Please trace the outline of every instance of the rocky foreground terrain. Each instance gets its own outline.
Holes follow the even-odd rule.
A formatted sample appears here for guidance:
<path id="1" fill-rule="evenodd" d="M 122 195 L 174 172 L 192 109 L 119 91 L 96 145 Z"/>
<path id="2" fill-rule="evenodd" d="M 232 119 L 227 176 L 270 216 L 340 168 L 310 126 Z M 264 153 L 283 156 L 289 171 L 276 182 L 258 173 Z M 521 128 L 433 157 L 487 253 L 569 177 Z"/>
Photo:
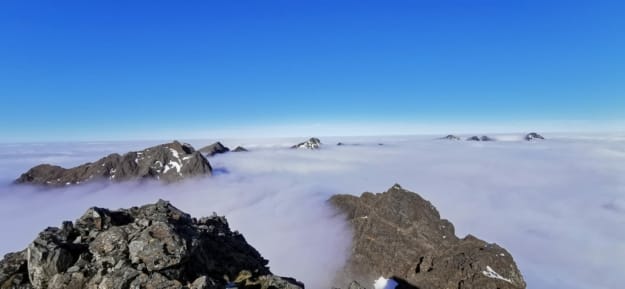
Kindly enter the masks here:
<path id="1" fill-rule="evenodd" d="M 359 197 L 348 195 L 335 195 L 329 201 L 346 215 L 353 228 L 353 239 L 351 255 L 339 280 L 344 289 L 370 288 L 371 282 L 381 276 L 388 278 L 391 277 L 404 288 L 436 289 L 447 288 L 462 289 L 466 288 L 485 289 L 520 289 L 526 286 L 522 276 L 509 252 L 495 244 L 490 244 L 470 235 L 461 239 L 456 237 L 453 226 L 448 220 L 442 219 L 434 206 L 416 194 L 396 185 L 383 193 L 364 193 Z"/>
<path id="2" fill-rule="evenodd" d="M 157 179 L 166 182 L 175 182 L 186 178 L 203 175 L 211 175 L 212 169 L 210 164 L 204 156 L 190 145 L 175 141 L 171 143 L 159 145 L 135 152 L 131 152 L 121 155 L 114 153 L 92 163 L 88 163 L 72 168 L 64 168 L 56 165 L 44 164 L 33 167 L 18 178 L 15 182 L 51 186 L 61 186 L 74 185 L 97 180 L 124 181 L 134 179 Z"/>
<path id="3" fill-rule="evenodd" d="M 23 251 L 6 255 L 0 262 L 0 289 L 82 289 L 215 289 L 219 288 L 282 289 L 299 289 L 305 286 L 293 279 L 273 276 L 267 266 L 268 262 L 237 232 L 231 231 L 225 218 L 217 216 L 195 219 L 165 201 L 160 201 L 155 204 L 114 211 L 100 208 L 89 208 L 84 215 L 74 222 L 64 222 L 60 228 L 47 228 Z"/>

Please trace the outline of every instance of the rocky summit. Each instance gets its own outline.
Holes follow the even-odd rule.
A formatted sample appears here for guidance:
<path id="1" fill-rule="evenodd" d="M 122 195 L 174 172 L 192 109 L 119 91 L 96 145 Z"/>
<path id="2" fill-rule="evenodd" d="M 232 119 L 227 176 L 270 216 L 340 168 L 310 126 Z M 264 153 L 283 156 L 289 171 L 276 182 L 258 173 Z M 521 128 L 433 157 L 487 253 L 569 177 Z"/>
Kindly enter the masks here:
<path id="1" fill-rule="evenodd" d="M 267 266 L 268 262 L 237 232 L 231 231 L 225 218 L 215 215 L 197 220 L 163 200 L 155 204 L 114 211 L 95 207 L 88 209 L 84 215 L 75 222 L 64 222 L 60 228 L 47 228 L 23 251 L 6 255 L 0 262 L 0 289 L 83 289 L 220 289 L 227 288 L 274 289 L 303 289 L 304 285 L 292 279 L 273 276 Z"/>
<path id="2" fill-rule="evenodd" d="M 230 149 L 219 142 L 216 142 L 212 144 L 199 149 L 199 151 L 209 156 L 213 156 L 217 154 L 225 153 L 230 151 Z"/>
<path id="3" fill-rule="evenodd" d="M 249 151 L 245 148 L 241 146 L 237 146 L 234 150 L 231 151 L 236 152 L 247 152 Z"/>
<path id="4" fill-rule="evenodd" d="M 473 136 L 466 139 L 468 141 L 495 141 L 495 139 L 485 135 L 484 135 L 480 137 L 476 136 Z"/>
<path id="5" fill-rule="evenodd" d="M 315 138 L 313 137 L 306 141 L 292 146 L 291 148 L 294 149 L 319 149 L 321 145 L 321 141 L 317 138 Z"/>
<path id="6" fill-rule="evenodd" d="M 121 155 L 114 153 L 92 163 L 88 163 L 69 169 L 54 165 L 46 164 L 35 166 L 19 177 L 15 182 L 21 184 L 25 183 L 52 186 L 62 186 L 73 185 L 97 180 L 124 181 L 134 179 L 157 179 L 167 182 L 178 181 L 190 177 L 211 174 L 212 169 L 209 163 L 201 153 L 195 151 L 191 145 L 175 142 L 154 146 L 141 151 L 131 152 Z"/>
<path id="7" fill-rule="evenodd" d="M 448 140 L 452 140 L 457 141 L 461 140 L 460 137 L 459 137 L 455 135 L 451 135 L 451 134 L 446 136 L 441 138 L 441 139 Z"/>
<path id="8" fill-rule="evenodd" d="M 546 139 L 543 136 L 537 133 L 533 132 L 531 132 L 526 135 L 524 139 L 528 141 L 536 140 L 537 139 L 542 140 Z"/>
<path id="9" fill-rule="evenodd" d="M 441 217 L 433 205 L 416 194 L 396 185 L 385 192 L 376 194 L 367 192 L 358 197 L 350 195 L 335 195 L 329 201 L 345 214 L 353 229 L 353 240 L 351 254 L 340 279 L 343 288 L 357 288 L 370 284 L 381 276 L 395 280 L 402 288 L 416 288 L 427 289 L 436 288 L 521 289 L 527 287 L 509 251 L 495 244 L 490 244 L 470 235 L 460 239 L 456 237 L 453 224 Z M 370 285 L 362 288 L 372 288 Z"/>

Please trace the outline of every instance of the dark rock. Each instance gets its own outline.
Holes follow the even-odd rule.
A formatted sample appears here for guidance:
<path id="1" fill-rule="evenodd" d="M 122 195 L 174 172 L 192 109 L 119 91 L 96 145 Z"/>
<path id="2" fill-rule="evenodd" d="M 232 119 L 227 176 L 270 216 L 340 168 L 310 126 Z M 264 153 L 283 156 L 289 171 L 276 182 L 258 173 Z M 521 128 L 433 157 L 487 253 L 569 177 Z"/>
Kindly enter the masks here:
<path id="1" fill-rule="evenodd" d="M 525 140 L 529 141 L 538 139 L 542 140 L 546 139 L 543 136 L 537 133 L 533 132 L 530 132 L 532 133 L 528 133 L 525 137 Z"/>
<path id="2" fill-rule="evenodd" d="M 123 155 L 112 154 L 93 163 L 88 163 L 69 169 L 47 164 L 38 165 L 20 176 L 15 182 L 52 186 L 74 185 L 97 180 L 108 180 L 116 182 L 137 179 L 157 179 L 167 182 L 179 181 L 185 178 L 211 174 L 212 169 L 209 163 L 201 153 L 195 151 L 191 145 L 174 142 L 151 147 L 141 151 L 127 153 Z"/>
<path id="3" fill-rule="evenodd" d="M 230 149 L 219 142 L 217 142 L 210 145 L 204 147 L 199 150 L 201 152 L 209 156 L 213 156 L 217 154 L 225 153 L 230 151 Z"/>
<path id="4" fill-rule="evenodd" d="M 26 259 L 26 250 L 20 252 L 14 253 L 10 253 L 4 256 L 4 259 L 0 260 L 0 288 L 3 289 L 15 288 L 16 289 L 26 289 L 33 288 L 30 284 L 29 280 L 27 264 Z"/>
<path id="5" fill-rule="evenodd" d="M 299 148 L 308 149 L 319 149 L 321 145 L 321 141 L 317 138 L 315 138 L 313 137 L 306 141 L 298 144 L 291 147 L 293 149 L 301 149 Z"/>
<path id="6" fill-rule="evenodd" d="M 237 146 L 234 150 L 231 151 L 236 152 L 247 152 L 249 151 L 245 148 L 241 146 Z"/>
<path id="7" fill-rule="evenodd" d="M 477 136 L 473 136 L 466 139 L 468 141 L 495 141 L 495 139 L 484 135 L 484 136 L 479 137 Z"/>
<path id="8" fill-rule="evenodd" d="M 447 140 L 460 140 L 460 137 L 453 135 L 449 134 L 451 135 L 448 135 L 444 137 L 440 138 L 442 139 Z"/>
<path id="9" fill-rule="evenodd" d="M 225 218 L 216 215 L 198 220 L 179 210 L 164 200 L 154 204 L 115 211 L 99 208 L 91 208 L 74 223 L 66 221 L 61 228 L 49 228 L 43 231 L 25 251 L 6 255 L 0 262 L 0 289 L 95 288 L 100 289 L 147 288 L 211 289 L 224 288 L 230 283 L 239 288 L 255 289 L 259 288 L 296 289 L 305 287 L 294 279 L 273 276 L 267 266 L 268 262 L 237 232 L 232 232 Z"/>
<path id="10" fill-rule="evenodd" d="M 342 279 L 344 289 L 347 282 L 354 280 L 370 288 L 374 280 L 381 276 L 393 279 L 404 287 L 423 288 L 498 288 L 502 289 L 525 288 L 525 283 L 510 254 L 504 249 L 495 244 L 490 244 L 469 235 L 461 239 L 455 236 L 454 227 L 448 220 L 441 219 L 438 212 L 433 205 L 416 194 L 395 185 L 384 193 L 364 193 L 359 197 L 348 195 L 335 195 L 329 201 L 346 215 L 354 230 L 351 256 L 347 262 Z"/>

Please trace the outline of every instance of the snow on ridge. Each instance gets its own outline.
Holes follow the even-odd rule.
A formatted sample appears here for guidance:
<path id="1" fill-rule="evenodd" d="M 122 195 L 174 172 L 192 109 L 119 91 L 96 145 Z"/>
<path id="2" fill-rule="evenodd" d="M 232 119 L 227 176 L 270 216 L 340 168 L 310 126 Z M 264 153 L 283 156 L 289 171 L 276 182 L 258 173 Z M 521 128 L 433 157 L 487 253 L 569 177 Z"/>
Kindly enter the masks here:
<path id="1" fill-rule="evenodd" d="M 513 283 L 511 279 L 505 278 L 496 272 L 489 266 L 487 265 L 485 271 L 482 271 L 482 274 L 487 277 L 490 278 L 502 280 L 504 281 L 512 284 Z"/>
<path id="2" fill-rule="evenodd" d="M 398 285 L 398 284 L 395 280 L 391 279 L 387 279 L 383 277 L 379 277 L 374 283 L 374 288 L 377 289 L 395 289 Z"/>

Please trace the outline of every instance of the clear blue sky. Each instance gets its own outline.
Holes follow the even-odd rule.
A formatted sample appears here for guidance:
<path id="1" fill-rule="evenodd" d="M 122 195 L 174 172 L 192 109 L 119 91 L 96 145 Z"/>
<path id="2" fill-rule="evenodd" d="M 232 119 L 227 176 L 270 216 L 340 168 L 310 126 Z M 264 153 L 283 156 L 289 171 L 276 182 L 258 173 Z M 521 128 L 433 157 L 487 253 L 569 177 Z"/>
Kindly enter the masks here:
<path id="1" fill-rule="evenodd" d="M 271 135 L 273 126 L 291 127 L 296 135 L 308 135 L 304 125 L 343 126 L 348 134 L 351 126 L 376 124 L 376 134 L 399 124 L 418 133 L 420 128 L 474 124 L 477 131 L 487 124 L 508 124 L 573 129 L 576 122 L 599 128 L 625 123 L 625 1 L 437 0 L 389 1 L 290 0 L 280 1 L 49 1 L 5 0 L 0 2 L 0 141 L 146 138 L 177 135 L 181 137 L 217 134 L 244 128 L 262 134 L 256 127 Z"/>

